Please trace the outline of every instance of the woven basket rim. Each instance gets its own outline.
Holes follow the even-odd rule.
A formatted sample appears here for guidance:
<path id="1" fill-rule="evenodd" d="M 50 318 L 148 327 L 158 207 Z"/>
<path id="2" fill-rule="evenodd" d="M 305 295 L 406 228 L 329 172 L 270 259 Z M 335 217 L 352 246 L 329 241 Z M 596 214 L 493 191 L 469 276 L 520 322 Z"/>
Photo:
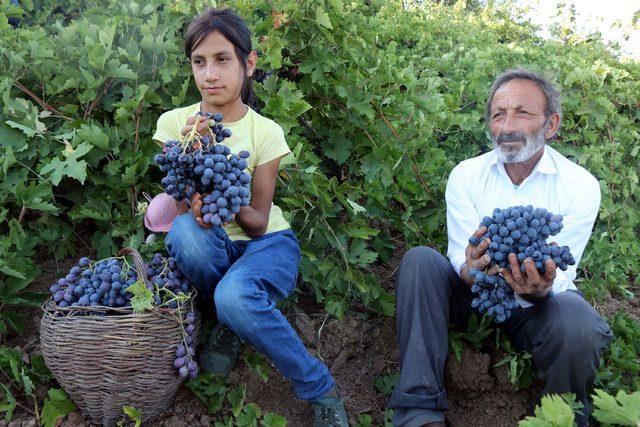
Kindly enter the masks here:
<path id="1" fill-rule="evenodd" d="M 45 316 L 52 316 L 58 313 L 64 313 L 64 317 L 70 318 L 73 317 L 80 317 L 80 315 L 88 314 L 90 316 L 81 316 L 84 318 L 90 318 L 92 314 L 101 313 L 107 316 L 99 316 L 100 319 L 109 318 L 124 318 L 128 317 L 137 318 L 147 317 L 151 315 L 155 315 L 180 322 L 179 309 L 185 315 L 187 311 L 194 311 L 194 294 L 190 293 L 185 301 L 176 308 L 162 307 L 154 306 L 150 309 L 135 312 L 131 306 L 124 307 L 90 306 L 60 307 L 53 299 L 53 295 L 42 304 L 41 308 Z"/>
<path id="2" fill-rule="evenodd" d="M 115 312 L 121 314 L 141 314 L 149 312 L 155 312 L 160 314 L 167 313 L 172 313 L 190 304 L 193 310 L 193 305 L 198 293 L 195 287 L 191 286 L 190 292 L 186 294 L 187 298 L 184 302 L 175 308 L 154 306 L 150 309 L 146 309 L 136 313 L 131 306 L 121 307 L 111 307 L 100 305 L 90 306 L 60 307 L 53 299 L 52 295 L 43 303 L 41 307 L 43 311 L 48 312 L 52 310 L 50 307 L 53 306 L 53 310 L 58 310 L 75 314 L 70 312 Z M 144 260 L 141 255 L 136 249 L 129 247 L 124 247 L 118 253 L 116 257 L 120 257 L 131 256 L 134 260 L 134 267 L 138 274 L 138 278 L 142 280 L 145 286 L 149 285 L 149 281 L 144 267 Z"/>

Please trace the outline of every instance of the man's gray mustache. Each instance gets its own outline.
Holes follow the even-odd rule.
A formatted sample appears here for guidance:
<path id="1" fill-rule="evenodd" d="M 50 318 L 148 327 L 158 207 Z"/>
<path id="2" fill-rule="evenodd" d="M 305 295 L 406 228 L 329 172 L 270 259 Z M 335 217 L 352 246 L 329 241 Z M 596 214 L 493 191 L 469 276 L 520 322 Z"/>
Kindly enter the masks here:
<path id="1" fill-rule="evenodd" d="M 496 141 L 499 144 L 503 142 L 515 142 L 522 141 L 526 143 L 526 135 L 520 132 L 514 132 L 514 133 L 499 135 Z"/>

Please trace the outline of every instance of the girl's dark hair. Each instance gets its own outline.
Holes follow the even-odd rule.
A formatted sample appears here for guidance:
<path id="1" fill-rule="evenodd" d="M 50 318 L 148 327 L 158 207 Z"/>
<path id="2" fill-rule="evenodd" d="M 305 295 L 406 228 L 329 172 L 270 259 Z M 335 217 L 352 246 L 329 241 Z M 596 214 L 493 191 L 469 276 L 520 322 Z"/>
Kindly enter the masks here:
<path id="1" fill-rule="evenodd" d="M 193 51 L 203 39 L 207 37 L 211 32 L 218 31 L 234 45 L 236 55 L 239 59 L 244 72 L 243 77 L 243 83 L 240 94 L 243 102 L 253 108 L 255 104 L 253 89 L 253 77 L 246 77 L 247 61 L 248 55 L 252 51 L 251 34 L 244 20 L 233 11 L 227 8 L 221 9 L 210 8 L 191 22 L 187 29 L 185 39 L 185 56 L 190 60 Z"/>

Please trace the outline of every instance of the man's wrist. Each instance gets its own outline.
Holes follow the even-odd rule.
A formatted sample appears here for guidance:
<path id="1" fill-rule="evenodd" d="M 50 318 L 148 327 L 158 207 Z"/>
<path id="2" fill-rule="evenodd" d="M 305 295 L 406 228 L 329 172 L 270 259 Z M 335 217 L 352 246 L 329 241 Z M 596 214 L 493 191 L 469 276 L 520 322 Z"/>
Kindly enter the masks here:
<path id="1" fill-rule="evenodd" d="M 553 292 L 552 288 L 548 288 L 539 293 L 527 294 L 518 294 L 522 299 L 528 302 L 533 303 L 541 302 L 554 296 L 554 292 Z"/>
<path id="2" fill-rule="evenodd" d="M 464 273 L 464 269 L 468 268 L 466 260 L 465 262 L 463 262 L 459 269 L 459 275 L 462 279 Z"/>
<path id="3" fill-rule="evenodd" d="M 469 273 L 469 268 L 466 262 L 464 262 L 461 266 L 459 272 L 459 276 L 462 281 L 465 285 L 470 286 L 473 284 L 473 278 L 470 277 L 468 273 Z"/>

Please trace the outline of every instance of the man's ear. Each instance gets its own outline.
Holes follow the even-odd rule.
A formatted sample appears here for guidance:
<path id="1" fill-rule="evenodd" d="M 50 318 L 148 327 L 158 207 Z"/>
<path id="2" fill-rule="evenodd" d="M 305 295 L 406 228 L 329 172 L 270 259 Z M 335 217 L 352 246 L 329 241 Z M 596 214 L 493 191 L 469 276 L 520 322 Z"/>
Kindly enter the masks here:
<path id="1" fill-rule="evenodd" d="M 256 68 L 257 62 L 257 54 L 255 51 L 251 51 L 248 56 L 247 58 L 246 65 L 247 65 L 246 69 L 246 73 L 247 77 L 251 77 L 254 73 Z"/>
<path id="2" fill-rule="evenodd" d="M 552 138 L 557 132 L 559 128 L 560 122 L 560 118 L 559 114 L 556 113 L 551 116 L 548 120 L 549 124 L 546 131 L 545 132 L 545 138 L 548 140 Z"/>

